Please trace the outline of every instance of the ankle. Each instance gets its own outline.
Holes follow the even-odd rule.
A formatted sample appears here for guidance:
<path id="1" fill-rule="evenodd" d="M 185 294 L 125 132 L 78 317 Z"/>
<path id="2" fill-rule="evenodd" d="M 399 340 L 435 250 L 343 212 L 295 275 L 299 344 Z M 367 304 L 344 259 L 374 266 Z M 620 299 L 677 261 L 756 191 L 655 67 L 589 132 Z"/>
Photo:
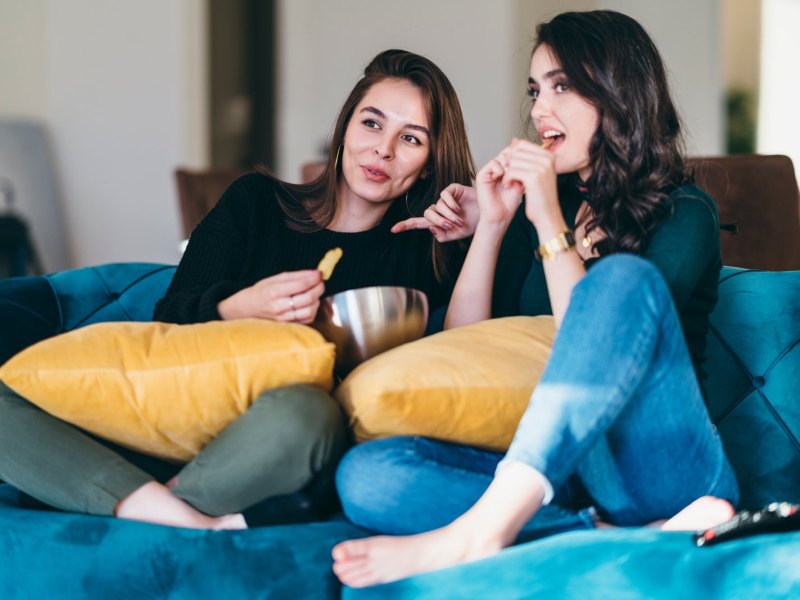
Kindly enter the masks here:
<path id="1" fill-rule="evenodd" d="M 468 512 L 457 519 L 445 528 L 450 530 L 451 534 L 459 537 L 470 554 L 488 554 L 497 552 L 513 543 L 515 535 L 496 525 Z"/>

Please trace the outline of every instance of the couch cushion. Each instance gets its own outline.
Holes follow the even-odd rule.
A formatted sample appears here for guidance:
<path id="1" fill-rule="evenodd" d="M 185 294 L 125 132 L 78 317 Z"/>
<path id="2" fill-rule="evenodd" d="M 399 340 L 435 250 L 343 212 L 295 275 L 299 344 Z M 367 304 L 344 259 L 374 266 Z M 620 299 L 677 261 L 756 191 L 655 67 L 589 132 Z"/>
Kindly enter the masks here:
<path id="1" fill-rule="evenodd" d="M 0 283 L 0 365 L 20 351 L 30 345 L 58 333 L 60 325 L 60 316 L 57 299 L 46 278 L 39 276 L 4 279 Z"/>
<path id="2" fill-rule="evenodd" d="M 50 414 L 110 441 L 157 457 L 185 461 L 190 460 L 227 425 L 244 413 L 263 390 L 295 384 L 312 384 L 327 390 L 331 389 L 335 348 L 314 329 L 302 325 L 251 319 L 185 325 L 127 322 L 96 323 L 43 341 L 24 350 L 0 367 L 0 378 L 9 387 Z"/>
<path id="3" fill-rule="evenodd" d="M 155 302 L 163 296 L 175 271 L 175 266 L 146 263 L 113 263 L 105 265 L 75 269 L 44 276 L 19 277 L 0 280 L 0 365 L 24 348 L 51 336 L 96 322 L 107 321 L 151 321 Z"/>
<path id="4" fill-rule="evenodd" d="M 190 599 L 194 600 L 228 598 L 339 598 L 340 585 L 331 571 L 331 549 L 337 542 L 366 535 L 363 530 L 340 521 L 259 528 L 241 531 L 209 531 L 167 527 L 120 519 L 19 508 L 16 491 L 10 485 L 0 485 L 0 598 L 112 598 L 116 600 L 151 598 Z"/>
<path id="5" fill-rule="evenodd" d="M 46 276 L 57 297 L 61 315 L 60 332 L 69 331 L 78 327 L 105 321 L 151 321 L 155 304 L 165 293 L 177 267 L 168 265 L 149 263 L 110 263 L 103 265 L 70 270 Z"/>
<path id="6" fill-rule="evenodd" d="M 550 353 L 555 331 L 553 319 L 548 316 L 531 317 L 520 316 L 489 320 L 445 331 L 398 347 L 374 357 L 356 368 L 337 388 L 336 397 L 343 406 L 358 441 L 394 435 L 417 435 L 499 451 L 507 449 Z"/>
<path id="7" fill-rule="evenodd" d="M 685 598 L 742 599 L 779 599 L 797 597 L 800 586 L 800 532 L 754 536 L 703 548 L 694 545 L 690 534 L 663 532 L 654 528 L 618 528 L 564 533 L 511 548 L 489 558 L 383 585 L 359 589 L 343 588 L 342 600 L 461 599 L 483 598 L 654 599 L 672 600 Z"/>
<path id="8" fill-rule="evenodd" d="M 740 481 L 742 507 L 761 507 L 774 500 L 800 501 L 800 336 L 800 271 L 766 272 L 725 267 L 721 273 L 718 305 L 712 314 L 707 353 L 709 378 L 706 383 L 710 413 L 720 432 L 727 453 Z"/>

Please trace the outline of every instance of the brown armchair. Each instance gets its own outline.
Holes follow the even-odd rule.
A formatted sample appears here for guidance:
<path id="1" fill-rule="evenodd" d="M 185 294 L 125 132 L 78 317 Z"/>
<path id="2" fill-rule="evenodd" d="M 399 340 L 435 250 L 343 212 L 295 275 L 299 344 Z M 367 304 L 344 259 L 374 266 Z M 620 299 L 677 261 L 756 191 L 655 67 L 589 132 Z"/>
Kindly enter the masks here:
<path id="1" fill-rule="evenodd" d="M 193 170 L 178 168 L 175 173 L 184 238 L 188 238 L 194 228 L 214 206 L 227 188 L 234 180 L 249 171 L 241 168 L 213 168 L 198 170 Z"/>
<path id="2" fill-rule="evenodd" d="M 182 168 L 176 169 L 175 173 L 184 238 L 188 238 L 194 228 L 217 202 L 230 184 L 237 178 L 249 172 L 245 169 L 236 167 L 222 168 L 217 167 L 195 170 Z M 305 183 L 310 181 L 321 174 L 325 166 L 325 162 L 310 162 L 303 165 L 301 171 L 301 181 Z"/>
<path id="3" fill-rule="evenodd" d="M 722 258 L 725 265 L 775 271 L 800 270 L 800 195 L 797 181 L 791 160 L 787 156 L 775 155 L 728 155 L 730 156 L 698 157 L 689 160 L 689 166 L 693 170 L 697 184 L 708 192 L 717 202 L 722 229 L 720 233 Z"/>
<path id="4" fill-rule="evenodd" d="M 715 199 L 718 205 L 721 224 L 721 248 L 723 263 L 727 265 L 767 270 L 800 270 L 800 193 L 791 160 L 787 156 L 751 155 L 730 155 L 730 156 L 696 157 L 689 159 L 689 166 L 693 170 L 697 183 Z M 197 224 L 216 203 L 229 184 L 247 171 L 240 168 L 214 168 L 195 171 L 180 168 L 175 171 L 184 233 L 187 238 Z M 319 175 L 325 164 L 316 162 L 303 165 L 302 180 L 308 181 Z"/>

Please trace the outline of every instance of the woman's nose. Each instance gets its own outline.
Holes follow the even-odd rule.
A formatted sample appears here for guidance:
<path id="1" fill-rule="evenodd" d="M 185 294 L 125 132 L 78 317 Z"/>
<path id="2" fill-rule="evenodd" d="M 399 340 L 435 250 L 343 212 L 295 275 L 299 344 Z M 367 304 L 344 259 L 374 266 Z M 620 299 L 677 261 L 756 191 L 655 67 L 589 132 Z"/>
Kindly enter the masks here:
<path id="1" fill-rule="evenodd" d="M 540 94 L 536 101 L 532 104 L 530 112 L 531 117 L 535 121 L 541 118 L 546 116 L 550 116 L 551 112 L 547 100 Z"/>
<path id="2" fill-rule="evenodd" d="M 375 153 L 382 158 L 387 160 L 392 158 L 394 154 L 394 146 L 392 142 L 388 137 L 383 137 L 377 144 L 375 148 Z"/>

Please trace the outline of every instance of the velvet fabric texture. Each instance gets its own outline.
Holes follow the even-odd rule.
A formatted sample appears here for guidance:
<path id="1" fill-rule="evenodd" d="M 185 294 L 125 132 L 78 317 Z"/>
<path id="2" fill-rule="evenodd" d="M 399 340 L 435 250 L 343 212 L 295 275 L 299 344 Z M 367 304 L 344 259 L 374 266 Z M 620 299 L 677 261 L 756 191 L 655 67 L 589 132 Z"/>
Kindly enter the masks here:
<path id="1" fill-rule="evenodd" d="M 56 296 L 45 277 L 21 277 L 4 280 L 0 284 L 0 346 L 0 364 L 4 363 L 21 350 L 41 340 L 55 335 L 59 329 L 60 314 Z"/>
<path id="2" fill-rule="evenodd" d="M 771 599 L 797 598 L 800 592 L 800 532 L 795 532 L 751 537 L 702 548 L 695 547 L 690 534 L 662 532 L 656 529 L 640 528 L 570 532 L 507 549 L 488 559 L 369 588 L 358 589 L 344 588 L 343 600 L 387 600 L 411 599 L 442 600 L 484 598 L 514 598 L 658 599 L 671 600 L 689 598 L 720 599 L 748 598 Z"/>
<path id="3" fill-rule="evenodd" d="M 0 280 L 0 364 L 4 363 L 18 352 L 43 339 L 93 323 L 108 321 L 152 321 L 154 303 L 164 294 L 175 271 L 175 266 L 147 263 L 111 263 L 99 266 L 74 269 L 44 276 L 23 277 Z"/>
<path id="4" fill-rule="evenodd" d="M 331 570 L 330 550 L 338 541 L 366 535 L 364 531 L 342 521 L 258 528 L 236 532 L 219 532 L 173 528 L 119 519 L 34 510 L 18 507 L 15 489 L 3 483 L 0 488 L 0 596 L 5 600 L 49 598 L 137 600 L 147 598 L 168 598 L 176 600 L 230 599 L 337 598 L 341 587 Z"/>
<path id="5" fill-rule="evenodd" d="M 245 413 L 262 391 L 297 384 L 311 384 L 329 392 L 333 383 L 334 346 L 313 329 L 304 325 L 249 319 L 183 325 L 130 322 L 97 323 L 36 343 L 0 366 L 0 379 L 18 394 L 54 416 L 105 439 L 159 458 L 189 461 L 235 419 Z"/>
<path id="6" fill-rule="evenodd" d="M 152 597 L 189 598 L 337 598 L 341 590 L 330 570 L 330 549 L 338 540 L 363 535 L 362 531 L 340 522 L 259 529 L 247 532 L 205 532 L 182 530 L 120 520 L 22 509 L 16 502 L 16 492 L 7 485 L 0 490 L 0 598 L 62 597 L 89 598 L 112 596 L 118 599 Z M 344 590 L 345 598 L 528 597 L 535 595 L 559 597 L 707 597 L 782 598 L 800 595 L 800 533 L 755 536 L 706 548 L 694 548 L 689 535 L 634 529 L 566 533 L 511 548 L 490 559 L 366 590 Z M 710 319 L 706 388 L 710 409 L 738 478 L 745 506 L 761 506 L 773 500 L 800 501 L 800 302 L 800 272 L 762 272 L 725 268 L 721 274 L 718 305 Z M 165 291 L 174 268 L 161 265 L 109 265 L 48 276 L 46 283 L 55 289 L 55 314 L 42 302 L 43 323 L 55 323 L 55 332 L 101 320 L 150 320 L 154 303 Z M 41 288 L 41 278 L 0 281 L 0 298 L 27 309 L 30 305 L 21 295 Z M 31 337 L 52 331 L 45 326 Z"/>
<path id="7" fill-rule="evenodd" d="M 554 320 L 548 316 L 531 317 L 518 316 L 485 321 L 445 331 L 395 348 L 366 361 L 349 374 L 336 390 L 335 397 L 343 406 L 358 441 L 390 436 L 416 435 L 498 451 L 507 449 L 536 384 L 547 361 L 555 334 Z"/>
<path id="8" fill-rule="evenodd" d="M 800 503 L 800 271 L 770 272 L 725 267 L 720 275 L 719 302 L 710 319 L 711 327 L 708 338 L 706 371 L 710 374 L 705 386 L 711 416 L 721 435 L 726 453 L 736 473 L 740 488 L 740 506 L 744 508 L 760 508 L 777 499 Z"/>

